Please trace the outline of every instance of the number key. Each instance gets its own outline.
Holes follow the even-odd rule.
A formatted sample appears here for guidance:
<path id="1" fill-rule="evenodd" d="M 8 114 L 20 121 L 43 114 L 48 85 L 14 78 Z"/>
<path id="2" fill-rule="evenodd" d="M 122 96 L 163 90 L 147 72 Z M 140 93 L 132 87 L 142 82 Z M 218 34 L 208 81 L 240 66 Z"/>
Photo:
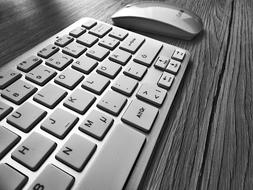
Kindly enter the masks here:
<path id="1" fill-rule="evenodd" d="M 35 68 L 28 73 L 26 74 L 25 78 L 30 81 L 34 82 L 34 83 L 39 85 L 42 86 L 44 85 L 53 78 L 56 74 L 56 72 L 48 67 L 43 65 L 39 65 L 39 66 Z"/>
<path id="2" fill-rule="evenodd" d="M 0 72 L 0 89 L 4 89 L 5 88 L 12 83 L 18 79 L 22 76 L 21 74 L 13 70 L 9 70 L 6 72 Z"/>
<path id="3" fill-rule="evenodd" d="M 46 65 L 50 66 L 56 69 L 61 71 L 62 70 L 68 66 L 73 60 L 72 58 L 68 56 L 61 53 L 57 53 L 55 54 L 48 59 L 46 61 Z"/>
<path id="4" fill-rule="evenodd" d="M 24 72 L 28 72 L 37 66 L 42 62 L 42 60 L 36 56 L 31 56 L 29 57 L 25 60 L 19 63 L 17 66 L 18 69 Z"/>

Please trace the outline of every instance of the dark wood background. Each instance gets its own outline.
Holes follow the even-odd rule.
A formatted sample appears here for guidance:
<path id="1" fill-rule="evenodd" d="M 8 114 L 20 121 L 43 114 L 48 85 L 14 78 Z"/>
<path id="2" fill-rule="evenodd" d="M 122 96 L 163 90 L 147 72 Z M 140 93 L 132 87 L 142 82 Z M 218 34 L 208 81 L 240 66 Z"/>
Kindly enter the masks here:
<path id="1" fill-rule="evenodd" d="M 253 0 L 167 0 L 166 2 L 172 3 L 195 12 L 202 18 L 204 25 L 204 32 L 192 41 L 185 41 L 162 37 L 151 36 L 189 50 L 192 54 L 191 62 L 167 120 L 165 130 L 156 148 L 155 153 L 147 173 L 142 182 L 142 189 L 236 189 L 253 189 L 253 104 L 252 100 L 253 90 Z M 82 17 L 87 16 L 111 23 L 110 16 L 120 8 L 129 3 L 137 1 L 133 0 L 120 1 L 116 0 L 0 0 L 0 65 L 3 65 Z"/>

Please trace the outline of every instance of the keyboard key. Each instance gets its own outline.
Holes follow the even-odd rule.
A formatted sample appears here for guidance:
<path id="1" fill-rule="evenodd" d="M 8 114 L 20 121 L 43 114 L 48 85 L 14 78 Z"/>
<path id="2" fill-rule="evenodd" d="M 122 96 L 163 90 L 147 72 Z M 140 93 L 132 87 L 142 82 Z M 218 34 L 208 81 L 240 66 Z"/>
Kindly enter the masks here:
<path id="1" fill-rule="evenodd" d="M 87 31 L 86 30 L 86 29 L 82 27 L 78 27 L 76 28 L 69 33 L 70 35 L 74 37 L 78 37 Z"/>
<path id="2" fill-rule="evenodd" d="M 75 61 L 72 65 L 72 68 L 81 72 L 85 74 L 89 74 L 98 64 L 99 63 L 95 60 L 86 56 L 81 56 L 80 58 Z"/>
<path id="3" fill-rule="evenodd" d="M 121 93 L 127 96 L 131 96 L 134 91 L 138 85 L 138 82 L 134 79 L 131 78 L 124 75 L 120 75 L 119 79 L 118 77 L 117 79 L 114 83 L 111 88 L 116 91 Z"/>
<path id="4" fill-rule="evenodd" d="M 51 164 L 49 165 L 47 165 L 45 169 L 42 172 L 35 180 L 30 187 L 29 190 L 67 190 L 71 188 L 74 182 L 74 178 L 65 172 L 55 166 Z"/>
<path id="5" fill-rule="evenodd" d="M 55 41 L 55 44 L 61 47 L 63 47 L 67 45 L 68 44 L 73 41 L 73 38 L 72 37 L 68 35 L 65 35 L 59 38 Z"/>
<path id="6" fill-rule="evenodd" d="M 25 60 L 19 63 L 17 66 L 18 69 L 24 72 L 28 72 L 37 66 L 42 62 L 42 60 L 36 56 L 33 55 L 29 57 Z"/>
<path id="7" fill-rule="evenodd" d="M 61 88 L 57 86 L 52 84 L 48 84 L 48 85 L 41 89 L 33 98 L 33 100 L 51 109 L 53 109 L 67 94 L 67 92 L 62 89 Z"/>
<path id="8" fill-rule="evenodd" d="M 143 37 L 135 35 L 128 35 L 127 37 L 120 46 L 120 49 L 122 49 L 129 52 L 130 53 L 134 54 L 143 43 L 146 40 Z"/>
<path id="9" fill-rule="evenodd" d="M 113 115 L 118 116 L 121 111 L 125 105 L 127 101 L 127 99 L 122 95 L 116 92 L 112 91 L 107 91 L 106 93 L 101 99 L 97 105 L 97 107 Z"/>
<path id="10" fill-rule="evenodd" d="M 90 33 L 99 37 L 102 37 L 109 32 L 112 28 L 112 27 L 103 23 L 100 23 L 98 24 L 89 31 L 89 33 Z"/>
<path id="11" fill-rule="evenodd" d="M 158 86 L 159 86 L 168 90 L 171 86 L 173 82 L 175 77 L 174 75 L 167 72 L 163 72 L 163 73 L 160 78 L 158 82 Z"/>
<path id="12" fill-rule="evenodd" d="M 55 54 L 48 59 L 46 61 L 46 65 L 50 66 L 56 69 L 61 71 L 62 70 L 68 66 L 73 60 L 72 58 L 59 52 Z"/>
<path id="13" fill-rule="evenodd" d="M 125 40 L 125 37 L 129 34 L 127 32 L 121 29 L 117 28 L 113 28 L 111 32 L 109 33 L 109 37 L 110 36 L 122 41 L 124 38 Z"/>
<path id="14" fill-rule="evenodd" d="M 161 43 L 151 41 L 149 42 L 145 42 L 142 46 L 137 53 L 137 54 L 134 59 L 134 61 L 135 61 L 149 67 L 152 63 L 157 55 L 161 49 L 162 47 Z M 153 48 L 150 48 L 151 47 Z"/>
<path id="15" fill-rule="evenodd" d="M 28 132 L 38 123 L 46 116 L 47 112 L 28 102 L 26 102 L 20 107 L 10 115 L 7 118 L 7 122 L 17 128 L 27 133 Z"/>
<path id="16" fill-rule="evenodd" d="M 109 129 L 113 123 L 113 119 L 105 114 L 100 112 L 96 110 L 92 110 L 90 113 L 82 123 L 79 128 L 82 132 L 86 133 L 99 140 L 102 140 Z"/>
<path id="17" fill-rule="evenodd" d="M 10 149 L 16 145 L 19 141 L 21 138 L 19 136 L 5 128 L 6 127 L 0 126 L 0 159 L 3 158 L 3 157 L 6 153 L 10 151 Z"/>
<path id="18" fill-rule="evenodd" d="M 57 109 L 42 123 L 41 128 L 42 129 L 55 136 L 58 138 L 63 139 L 74 126 L 77 123 L 78 119 L 79 118 L 70 113 L 62 109 Z"/>
<path id="19" fill-rule="evenodd" d="M 87 33 L 86 33 L 82 35 L 77 39 L 77 42 L 88 47 L 90 47 L 94 45 L 98 40 L 99 39 L 95 36 L 91 34 Z"/>
<path id="20" fill-rule="evenodd" d="M 12 111 L 14 109 L 12 107 L 8 105 L 1 101 L 0 102 L 0 121 Z"/>
<path id="21" fill-rule="evenodd" d="M 87 48 L 84 46 L 75 42 L 71 42 L 71 43 L 64 47 L 62 51 L 62 52 L 75 58 L 77 58 L 86 51 Z"/>
<path id="22" fill-rule="evenodd" d="M 113 130 L 99 153 L 96 157 L 91 167 L 89 167 L 87 172 L 81 180 L 76 189 L 83 189 L 84 186 L 86 190 L 87 189 L 106 189 L 110 190 L 115 189 L 123 189 L 125 183 L 143 146 L 145 142 L 145 136 L 142 134 L 130 128 L 123 125 L 117 125 Z"/>
<path id="23" fill-rule="evenodd" d="M 25 78 L 30 81 L 34 82 L 34 83 L 39 85 L 42 86 L 46 84 L 48 82 L 56 75 L 56 72 L 48 67 L 43 65 L 39 65 L 39 66 L 35 68 L 28 73 L 26 74 Z"/>
<path id="24" fill-rule="evenodd" d="M 7 164 L 0 164 L 0 179 L 1 189 L 4 190 L 18 190 L 22 189 L 28 180 L 28 179 L 26 176 L 19 172 L 18 171 Z"/>
<path id="25" fill-rule="evenodd" d="M 86 55 L 99 61 L 101 61 L 109 54 L 109 50 L 107 50 L 107 49 L 100 46 L 96 44 L 97 45 L 95 45 L 87 51 Z"/>
<path id="26" fill-rule="evenodd" d="M 96 98 L 95 96 L 90 93 L 85 91 L 81 89 L 77 89 L 65 100 L 64 105 L 65 106 L 78 113 L 83 115 L 94 102 L 95 102 Z"/>
<path id="27" fill-rule="evenodd" d="M 168 58 L 170 57 L 164 56 L 159 55 L 155 61 L 155 65 L 154 63 L 155 68 L 162 70 L 166 70 L 164 69 L 166 68 L 168 64 L 170 59 Z"/>
<path id="28" fill-rule="evenodd" d="M 25 101 L 27 99 L 33 94 L 37 91 L 37 88 L 36 88 L 28 83 L 24 81 L 20 80 L 17 81 L 2 91 L 2 92 L 1 96 L 14 103 L 19 105 Z"/>
<path id="29" fill-rule="evenodd" d="M 165 99 L 167 92 L 167 91 L 155 85 L 147 84 L 149 83 L 144 83 L 140 88 L 137 94 L 136 95 L 139 99 L 143 100 L 156 106 L 160 107 Z"/>
<path id="30" fill-rule="evenodd" d="M 131 54 L 129 54 L 129 53 L 119 49 L 117 49 L 111 53 L 109 57 L 109 59 L 113 61 L 122 65 L 126 65 L 126 63 L 130 60 L 131 56 Z"/>
<path id="31" fill-rule="evenodd" d="M 22 76 L 21 74 L 13 70 L 10 70 L 6 72 L 0 72 L 0 89 L 4 89 L 5 88 L 14 82 Z"/>
<path id="32" fill-rule="evenodd" d="M 62 86 L 71 90 L 72 90 L 83 80 L 84 76 L 80 73 L 72 69 L 68 68 L 66 69 L 56 77 L 54 81 L 58 84 Z"/>
<path id="33" fill-rule="evenodd" d="M 110 81 L 109 79 L 101 75 L 96 73 L 92 73 L 83 83 L 82 86 L 83 88 L 88 90 L 94 93 L 99 95 L 102 94 L 102 93 L 108 85 L 109 85 Z"/>
<path id="34" fill-rule="evenodd" d="M 120 42 L 116 39 L 109 36 L 105 36 L 104 38 L 100 40 L 99 45 L 109 49 L 111 50 L 115 49 L 115 48 L 119 43 Z"/>
<path id="35" fill-rule="evenodd" d="M 47 58 L 46 59 L 48 58 L 59 50 L 60 49 L 56 46 L 51 44 L 47 46 L 38 52 L 37 55 L 43 58 Z"/>
<path id="36" fill-rule="evenodd" d="M 178 61 L 171 59 L 167 67 L 166 66 L 166 71 L 167 71 L 173 74 L 177 74 L 178 70 L 180 69 L 181 63 Z"/>
<path id="37" fill-rule="evenodd" d="M 88 161 L 95 151 L 96 150 L 96 146 L 95 144 L 80 136 L 76 134 L 73 134 L 70 138 L 64 145 L 58 153 L 57 152 L 56 159 L 57 159 L 70 167 L 75 170 L 79 172 L 81 172 Z"/>
<path id="38" fill-rule="evenodd" d="M 99 66 L 97 69 L 97 72 L 112 79 L 115 78 L 120 71 L 121 70 L 121 66 L 120 65 L 109 60 L 104 60 Z"/>
<path id="39" fill-rule="evenodd" d="M 185 50 L 180 49 L 176 49 L 172 56 L 172 59 L 174 59 L 178 61 L 183 61 L 183 60 L 185 56 Z"/>
<path id="40" fill-rule="evenodd" d="M 82 27 L 86 27 L 84 28 L 90 29 L 97 24 L 97 22 L 93 20 L 89 19 L 90 20 L 86 20 L 82 25 Z"/>
<path id="41" fill-rule="evenodd" d="M 141 80 L 144 76 L 147 71 L 147 67 L 143 65 L 141 65 L 132 61 L 133 62 L 130 62 L 126 68 L 123 73 L 126 75 L 138 80 Z"/>
<path id="42" fill-rule="evenodd" d="M 142 130 L 145 132 L 151 131 L 150 130 L 158 114 L 158 109 L 150 105 L 139 100 L 136 99 L 132 101 L 123 115 L 123 117 L 121 118 L 123 122 L 137 128 Z"/>
<path id="43" fill-rule="evenodd" d="M 12 154 L 11 157 L 15 160 L 29 169 L 33 171 L 36 171 L 47 158 L 53 151 L 56 147 L 56 143 L 38 133 L 34 132 L 18 146 Z"/>

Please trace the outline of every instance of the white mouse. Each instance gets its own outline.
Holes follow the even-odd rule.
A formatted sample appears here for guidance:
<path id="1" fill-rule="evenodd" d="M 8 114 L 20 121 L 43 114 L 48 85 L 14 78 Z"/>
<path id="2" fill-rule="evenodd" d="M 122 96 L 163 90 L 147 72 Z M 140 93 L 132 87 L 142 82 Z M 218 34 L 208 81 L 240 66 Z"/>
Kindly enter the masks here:
<path id="1" fill-rule="evenodd" d="M 203 30 L 203 25 L 201 19 L 197 15 L 190 11 L 160 2 L 141 2 L 127 5 L 123 8 L 117 12 L 111 17 L 115 25 L 132 30 L 173 37 L 189 40 L 191 39 Z"/>

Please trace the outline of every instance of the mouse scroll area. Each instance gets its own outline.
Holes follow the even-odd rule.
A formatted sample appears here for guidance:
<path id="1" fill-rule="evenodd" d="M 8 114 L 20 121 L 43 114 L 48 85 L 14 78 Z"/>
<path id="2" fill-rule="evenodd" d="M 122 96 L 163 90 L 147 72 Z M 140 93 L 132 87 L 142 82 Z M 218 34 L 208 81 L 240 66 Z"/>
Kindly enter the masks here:
<path id="1" fill-rule="evenodd" d="M 166 36 L 189 40 L 195 36 L 202 31 L 203 25 L 201 19 L 196 15 L 190 11 L 163 3 L 159 2 L 142 2 L 134 4 L 128 5 L 123 8 L 117 12 L 111 17 L 115 25 L 131 30 L 152 33 L 157 35 L 161 35 Z"/>

